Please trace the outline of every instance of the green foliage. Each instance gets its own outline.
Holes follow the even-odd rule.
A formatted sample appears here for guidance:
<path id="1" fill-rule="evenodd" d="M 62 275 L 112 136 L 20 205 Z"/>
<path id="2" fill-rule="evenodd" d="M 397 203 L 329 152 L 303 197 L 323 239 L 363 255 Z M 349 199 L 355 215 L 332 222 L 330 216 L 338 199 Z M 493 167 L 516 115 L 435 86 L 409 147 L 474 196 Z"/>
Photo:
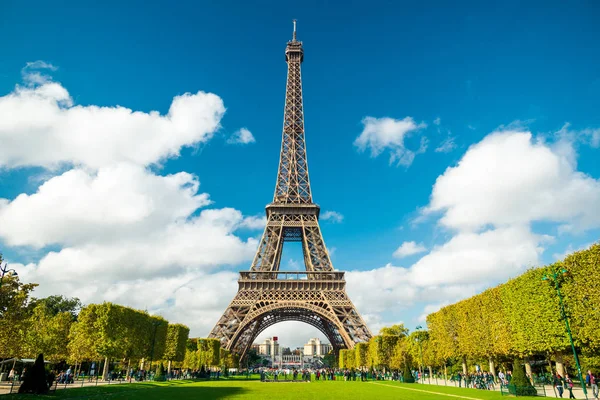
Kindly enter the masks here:
<path id="1" fill-rule="evenodd" d="M 425 363 L 442 365 L 452 358 L 498 359 L 514 357 L 522 358 L 534 355 L 551 355 L 569 352 L 570 343 L 567 336 L 557 293 L 557 285 L 563 295 L 566 314 L 569 318 L 575 343 L 590 358 L 600 355 L 600 338 L 597 333 L 597 328 L 600 324 L 600 292 L 597 288 L 598 272 L 600 268 L 600 244 L 595 244 L 588 249 L 570 255 L 563 261 L 541 268 L 531 269 L 518 277 L 473 297 L 443 308 L 427 317 L 432 351 L 424 351 Z M 548 279 L 545 283 L 542 279 L 552 273 L 558 273 L 558 280 Z"/>
<path id="2" fill-rule="evenodd" d="M 167 335 L 164 355 L 164 359 L 172 361 L 176 361 L 180 362 L 184 360 L 187 341 L 188 341 L 189 329 L 188 327 L 180 324 L 169 324 L 167 330 Z"/>
<path id="3" fill-rule="evenodd" d="M 218 339 L 198 338 L 198 357 L 199 365 L 207 367 L 214 366 L 219 366 L 220 362 L 220 342 Z"/>
<path id="4" fill-rule="evenodd" d="M 405 324 L 395 324 L 397 325 L 393 325 L 390 327 L 384 327 L 380 329 L 380 333 L 379 334 L 383 336 L 385 335 L 403 337 L 408 336 L 409 332 L 409 330 L 403 325 Z"/>
<path id="5" fill-rule="evenodd" d="M 32 358 L 41 353 L 45 354 L 47 360 L 56 362 L 68 360 L 68 353 L 69 333 L 72 323 L 72 315 L 68 312 L 64 312 L 54 313 L 55 310 L 51 309 L 43 302 L 39 302 L 34 308 L 30 317 L 29 328 L 25 334 L 24 341 L 24 355 L 28 357 Z"/>
<path id="6" fill-rule="evenodd" d="M 323 360 L 324 367 L 329 368 L 334 368 L 336 365 L 336 359 L 333 350 L 331 350 L 328 354 L 323 357 L 322 362 Z M 367 348 L 367 353 L 368 351 L 368 346 Z"/>
<path id="7" fill-rule="evenodd" d="M 168 322 L 161 317 L 151 316 L 145 312 L 110 303 L 92 304 L 83 308 L 79 314 L 78 319 L 71 328 L 68 347 L 71 359 L 76 361 L 95 360 L 106 357 L 110 359 L 139 359 L 143 358 L 162 359 L 165 348 Z"/>
<path id="8" fill-rule="evenodd" d="M 31 320 L 30 318 L 32 307 L 29 296 L 31 292 L 38 284 L 22 284 L 17 276 L 6 275 L 3 279 L 0 289 L 0 358 L 7 358 L 23 355 L 25 343 L 23 339 L 29 328 Z M 0 254 L 0 263 L 2 262 L 2 258 Z"/>
<path id="9" fill-rule="evenodd" d="M 600 267 L 600 243 L 592 246 L 587 250 L 576 252 L 566 257 L 560 266 L 568 271 L 562 290 L 565 297 L 565 303 L 570 320 L 576 344 L 600 356 L 600 336 L 597 331 L 600 324 L 600 292 L 598 286 Z"/>
<path id="10" fill-rule="evenodd" d="M 47 308 L 51 315 L 56 315 L 60 313 L 67 313 L 71 314 L 73 320 L 75 320 L 82 306 L 81 301 L 77 298 L 68 298 L 64 296 L 60 295 L 54 295 L 45 298 L 39 299 L 33 299 L 32 303 L 36 306 L 40 304 L 44 304 Z"/>
<path id="11" fill-rule="evenodd" d="M 347 355 L 350 350 L 346 349 L 343 349 L 339 351 L 339 368 L 342 369 L 348 368 L 347 365 Z"/>
<path id="12" fill-rule="evenodd" d="M 252 366 L 258 363 L 261 358 L 257 353 L 255 349 L 250 349 L 247 353 L 247 358 L 249 367 L 250 366 Z"/>
<path id="13" fill-rule="evenodd" d="M 350 369 L 358 367 L 357 366 L 355 362 L 355 352 L 352 350 L 348 350 L 348 351 L 346 354 L 346 368 Z"/>
<path id="14" fill-rule="evenodd" d="M 354 348 L 355 356 L 354 355 L 355 366 L 358 368 L 363 367 L 367 367 L 369 355 L 369 343 L 357 343 Z"/>

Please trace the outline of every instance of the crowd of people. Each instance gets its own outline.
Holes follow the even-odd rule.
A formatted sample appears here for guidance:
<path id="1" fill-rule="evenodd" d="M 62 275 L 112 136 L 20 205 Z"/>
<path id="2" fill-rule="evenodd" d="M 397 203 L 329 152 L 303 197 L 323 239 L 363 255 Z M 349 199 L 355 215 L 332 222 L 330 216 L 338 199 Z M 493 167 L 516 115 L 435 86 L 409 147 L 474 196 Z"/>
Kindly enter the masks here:
<path id="1" fill-rule="evenodd" d="M 249 370 L 237 371 L 238 374 L 259 374 L 262 381 L 276 381 L 283 380 L 288 381 L 333 380 L 356 381 L 382 380 L 405 381 L 402 371 L 355 369 L 322 368 L 318 369 L 306 368 L 302 369 L 290 368 L 281 369 L 261 367 Z M 496 377 L 489 372 L 479 371 L 474 373 L 457 373 L 450 377 L 450 382 L 454 382 L 458 387 L 472 388 L 486 390 L 495 390 L 497 383 L 502 387 L 509 387 L 512 377 L 511 371 L 499 372 Z M 72 384 L 78 379 L 92 381 L 100 378 L 93 362 L 86 376 L 84 371 L 75 372 L 70 366 L 63 370 L 53 370 L 48 373 L 48 386 L 55 384 Z M 571 377 L 567 374 L 563 376 L 556 374 L 547 376 L 543 374 L 528 376 L 532 384 L 551 384 L 558 397 L 563 398 L 568 392 L 569 398 L 575 398 L 573 391 L 574 383 Z M 177 368 L 165 373 L 164 379 L 219 379 L 222 373 L 219 369 L 212 370 L 206 369 L 181 369 Z M 115 380 L 132 382 L 136 381 L 155 380 L 155 371 L 141 368 L 131 368 L 127 370 L 113 370 L 108 373 L 107 380 L 111 381 Z M 598 382 L 596 376 L 588 370 L 584 380 L 586 385 L 595 399 L 599 398 Z M 21 382 L 27 374 L 27 366 L 20 373 L 13 367 L 8 374 L 8 381 Z M 424 379 L 431 379 L 431 377 L 421 375 L 419 370 L 411 371 L 415 382 L 419 382 Z M 433 376 L 443 380 L 443 375 L 439 372 Z"/>

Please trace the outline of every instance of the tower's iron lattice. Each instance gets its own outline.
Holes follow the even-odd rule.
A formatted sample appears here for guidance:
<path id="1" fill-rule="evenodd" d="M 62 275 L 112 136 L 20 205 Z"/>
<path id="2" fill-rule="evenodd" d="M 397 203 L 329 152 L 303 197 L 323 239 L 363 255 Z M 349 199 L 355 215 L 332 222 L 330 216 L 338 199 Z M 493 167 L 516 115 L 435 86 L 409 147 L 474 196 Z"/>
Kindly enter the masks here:
<path id="1" fill-rule="evenodd" d="M 296 22 L 294 21 L 293 39 L 287 43 L 285 52 L 288 68 L 282 141 L 279 166 L 273 202 L 266 207 L 267 224 L 249 272 L 240 272 L 238 292 L 211 332 L 210 337 L 220 339 L 223 347 L 238 354 L 243 358 L 256 337 L 267 327 L 282 321 L 301 321 L 316 327 L 329 339 L 336 353 L 342 348 L 353 348 L 355 343 L 369 340 L 372 334 L 346 293 L 345 287 L 344 272 L 334 271 L 318 222 L 320 207 L 312 201 L 306 153 L 301 76 L 301 65 L 304 55 L 302 43 L 296 39 Z M 299 272 L 279 272 L 283 244 L 287 241 L 297 241 L 302 243 L 305 271 Z"/>

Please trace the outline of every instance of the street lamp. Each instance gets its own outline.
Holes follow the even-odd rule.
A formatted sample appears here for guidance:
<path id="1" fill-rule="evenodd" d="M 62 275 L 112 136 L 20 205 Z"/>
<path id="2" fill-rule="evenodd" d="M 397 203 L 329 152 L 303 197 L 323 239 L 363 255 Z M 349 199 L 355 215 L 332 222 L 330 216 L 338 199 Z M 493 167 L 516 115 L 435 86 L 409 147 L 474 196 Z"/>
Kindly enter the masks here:
<path id="1" fill-rule="evenodd" d="M 8 269 L 8 265 L 6 262 L 3 267 L 0 262 L 0 286 L 1 288 L 3 277 L 4 279 L 5 274 L 10 273 L 12 274 L 10 275 L 18 276 L 17 272 L 13 269 Z"/>
<path id="2" fill-rule="evenodd" d="M 574 344 L 570 327 L 568 318 L 566 314 L 562 296 L 558 279 L 560 275 L 564 275 L 568 273 L 567 269 L 563 269 L 559 272 L 548 273 L 543 276 L 542 280 L 547 281 L 553 281 L 559 299 L 560 309 L 560 313 L 562 318 L 565 322 L 566 329 L 571 346 L 575 361 L 578 373 L 578 375 L 583 391 L 583 392 L 587 400 L 587 391 L 585 383 L 582 376 L 580 364 Z"/>
<path id="3" fill-rule="evenodd" d="M 421 373 L 421 377 L 424 385 L 424 365 L 423 360 L 422 347 L 421 332 L 422 326 L 417 326 L 415 331 L 419 332 L 417 336 L 416 335 L 416 339 L 419 345 L 420 356 L 421 366 L 420 365 Z"/>

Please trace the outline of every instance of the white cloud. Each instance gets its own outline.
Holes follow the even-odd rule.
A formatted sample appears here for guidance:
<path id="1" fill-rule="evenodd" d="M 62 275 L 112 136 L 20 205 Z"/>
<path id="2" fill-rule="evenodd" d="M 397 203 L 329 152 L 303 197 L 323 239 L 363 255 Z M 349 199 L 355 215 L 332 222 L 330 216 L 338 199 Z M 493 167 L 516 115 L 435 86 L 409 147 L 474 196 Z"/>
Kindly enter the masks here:
<path id="1" fill-rule="evenodd" d="M 227 140 L 227 143 L 232 144 L 245 144 L 254 143 L 255 139 L 251 132 L 246 128 L 242 128 L 237 131 L 233 133 L 231 137 Z"/>
<path id="2" fill-rule="evenodd" d="M 414 264 L 410 270 L 410 283 L 420 286 L 429 286 L 449 284 L 473 284 L 506 278 L 516 275 L 528 266 L 535 266 L 539 261 L 539 256 L 543 250 L 540 244 L 549 238 L 532 234 L 528 228 L 522 227 L 509 227 L 489 230 L 481 233 L 460 233 L 441 246 L 437 247 Z"/>
<path id="3" fill-rule="evenodd" d="M 342 214 L 335 211 L 326 211 L 321 214 L 320 215 L 320 219 L 324 221 L 329 221 L 333 223 L 339 223 L 343 222 L 344 217 Z"/>
<path id="4" fill-rule="evenodd" d="M 371 157 L 378 157 L 384 150 L 388 149 L 390 153 L 390 164 L 395 163 L 406 166 L 412 165 L 415 155 L 425 151 L 427 147 L 427 142 L 425 138 L 422 138 L 420 148 L 416 151 L 405 148 L 405 137 L 428 126 L 423 122 L 416 124 L 412 117 L 406 117 L 401 120 L 386 117 L 382 118 L 366 117 L 362 121 L 364 127 L 362 133 L 355 139 L 354 144 L 360 151 L 364 151 L 369 148 L 371 153 Z"/>
<path id="5" fill-rule="evenodd" d="M 375 315 L 424 303 L 424 313 L 419 317 L 422 322 L 426 315 L 442 306 L 470 296 L 520 273 L 529 267 L 540 265 L 544 247 L 555 239 L 549 235 L 533 233 L 531 226 L 535 221 L 549 221 L 577 229 L 586 229 L 600 226 L 600 182 L 576 170 L 576 153 L 571 142 L 564 138 L 552 144 L 533 140 L 531 133 L 516 131 L 495 132 L 468 150 L 456 167 L 449 168 L 436 180 L 429 205 L 424 211 L 424 215 L 439 215 L 441 224 L 451 229 L 452 237 L 444 243 L 435 247 L 410 267 L 402 268 L 389 265 L 369 271 L 347 273 L 348 292 L 362 312 Z M 417 247 L 416 243 L 398 249 Z"/>
<path id="6" fill-rule="evenodd" d="M 422 244 L 418 244 L 414 241 L 410 241 L 408 242 L 403 242 L 401 246 L 400 245 L 392 255 L 396 258 L 401 258 L 420 253 L 427 251 L 426 247 Z"/>
<path id="7" fill-rule="evenodd" d="M 41 69 L 48 69 L 52 71 L 56 71 L 58 68 L 50 63 L 40 60 L 36 60 L 38 61 L 31 62 L 27 62 L 25 68 L 24 66 L 24 70 Z"/>
<path id="8" fill-rule="evenodd" d="M 530 132 L 506 131 L 493 133 L 477 144 L 470 147 L 456 167 L 450 167 L 436 180 L 429 205 L 424 211 L 426 215 L 440 211 L 444 213 L 440 221 L 444 226 L 461 230 L 478 230 L 488 225 L 503 226 L 518 224 L 527 224 L 533 221 L 549 221 L 565 223 L 581 229 L 600 226 L 600 213 L 597 208 L 600 203 L 600 181 L 575 170 L 573 153 L 533 139 Z M 568 142 L 561 145 L 570 149 Z"/>
<path id="9" fill-rule="evenodd" d="M 81 169 L 70 170 L 45 182 L 31 195 L 21 194 L 12 201 L 4 200 L 4 206 L 0 201 L 0 224 L 5 228 L 0 231 L 0 236 L 10 245 L 27 245 L 39 248 L 52 244 L 73 245 L 91 242 L 102 243 L 112 239 L 144 235 L 170 223 L 185 219 L 198 208 L 210 204 L 208 193 L 198 194 L 199 182 L 193 175 L 183 172 L 172 175 L 156 176 L 142 167 L 129 164 L 118 164 L 92 172 Z"/>
<path id="10" fill-rule="evenodd" d="M 448 136 L 435 150 L 435 152 L 449 153 L 450 152 L 456 148 L 455 138 L 451 136 Z"/>
<path id="11" fill-rule="evenodd" d="M 27 62 L 25 67 L 21 71 L 22 78 L 25 84 L 31 87 L 37 85 L 42 85 L 51 81 L 52 80 L 49 75 L 45 74 L 43 70 L 56 71 L 58 68 L 49 63 L 39 60 L 34 62 Z"/>
<path id="12" fill-rule="evenodd" d="M 405 309 L 417 302 L 433 302 L 454 301 L 471 295 L 494 283 L 516 275 L 528 267 L 539 264 L 539 256 L 543 250 L 542 245 L 549 239 L 545 236 L 531 234 L 526 228 L 511 228 L 475 233 L 459 234 L 443 245 L 437 247 L 408 268 L 397 267 L 389 264 L 384 267 L 366 271 L 351 271 L 346 274 L 349 295 L 362 312 L 374 314 L 396 309 Z"/>
<path id="13" fill-rule="evenodd" d="M 434 125 L 439 126 L 441 124 L 441 120 L 440 117 L 438 117 L 434 119 L 433 123 Z"/>
<path id="14" fill-rule="evenodd" d="M 240 225 L 240 227 L 246 228 L 252 230 L 258 230 L 262 229 L 266 226 L 267 220 L 268 219 L 264 216 L 249 216 L 244 218 L 244 219 Z"/>
<path id="15" fill-rule="evenodd" d="M 36 77 L 29 80 L 27 88 L 18 86 L 13 92 L 0 98 L 0 156 L 0 167 L 14 168 L 24 166 L 41 166 L 47 168 L 56 168 L 63 164 L 81 165 L 96 169 L 117 162 L 128 162 L 140 165 L 149 165 L 179 154 L 181 147 L 190 146 L 208 141 L 217 129 L 225 110 L 222 100 L 214 94 L 199 92 L 195 94 L 188 93 L 174 97 L 166 116 L 154 111 L 147 113 L 123 107 L 75 106 L 69 92 L 60 84 Z"/>
<path id="16" fill-rule="evenodd" d="M 567 122 L 562 126 L 560 130 L 556 132 L 556 136 L 568 142 L 580 141 L 591 146 L 592 148 L 596 148 L 600 147 L 600 128 L 587 128 L 579 130 L 575 130 L 571 129 L 571 124 Z"/>
<path id="17" fill-rule="evenodd" d="M 39 297 L 55 294 L 79 297 L 84 303 L 111 301 L 150 311 L 189 325 L 193 335 L 206 336 L 235 293 L 237 273 L 215 270 L 220 267 L 237 265 L 251 261 L 257 246 L 256 239 L 238 236 L 239 229 L 258 229 L 264 225 L 264 218 L 243 216 L 241 212 L 232 208 L 200 209 L 211 204 L 208 194 L 199 192 L 199 178 L 186 172 L 158 175 L 146 167 L 169 157 L 178 155 L 182 147 L 207 142 L 217 129 L 225 109 L 219 96 L 202 92 L 175 97 L 167 114 L 162 116 L 157 112 L 146 113 L 119 107 L 75 106 L 67 90 L 39 70 L 56 70 L 53 65 L 35 61 L 22 70 L 26 87 L 18 87 L 0 100 L 0 167 L 40 166 L 46 168 L 31 183 L 41 183 L 35 192 L 22 194 L 13 199 L 0 199 L 0 238 L 10 246 L 22 246 L 41 255 L 38 261 L 25 266 L 16 263 L 23 281 L 40 283 L 34 294 Z"/>

